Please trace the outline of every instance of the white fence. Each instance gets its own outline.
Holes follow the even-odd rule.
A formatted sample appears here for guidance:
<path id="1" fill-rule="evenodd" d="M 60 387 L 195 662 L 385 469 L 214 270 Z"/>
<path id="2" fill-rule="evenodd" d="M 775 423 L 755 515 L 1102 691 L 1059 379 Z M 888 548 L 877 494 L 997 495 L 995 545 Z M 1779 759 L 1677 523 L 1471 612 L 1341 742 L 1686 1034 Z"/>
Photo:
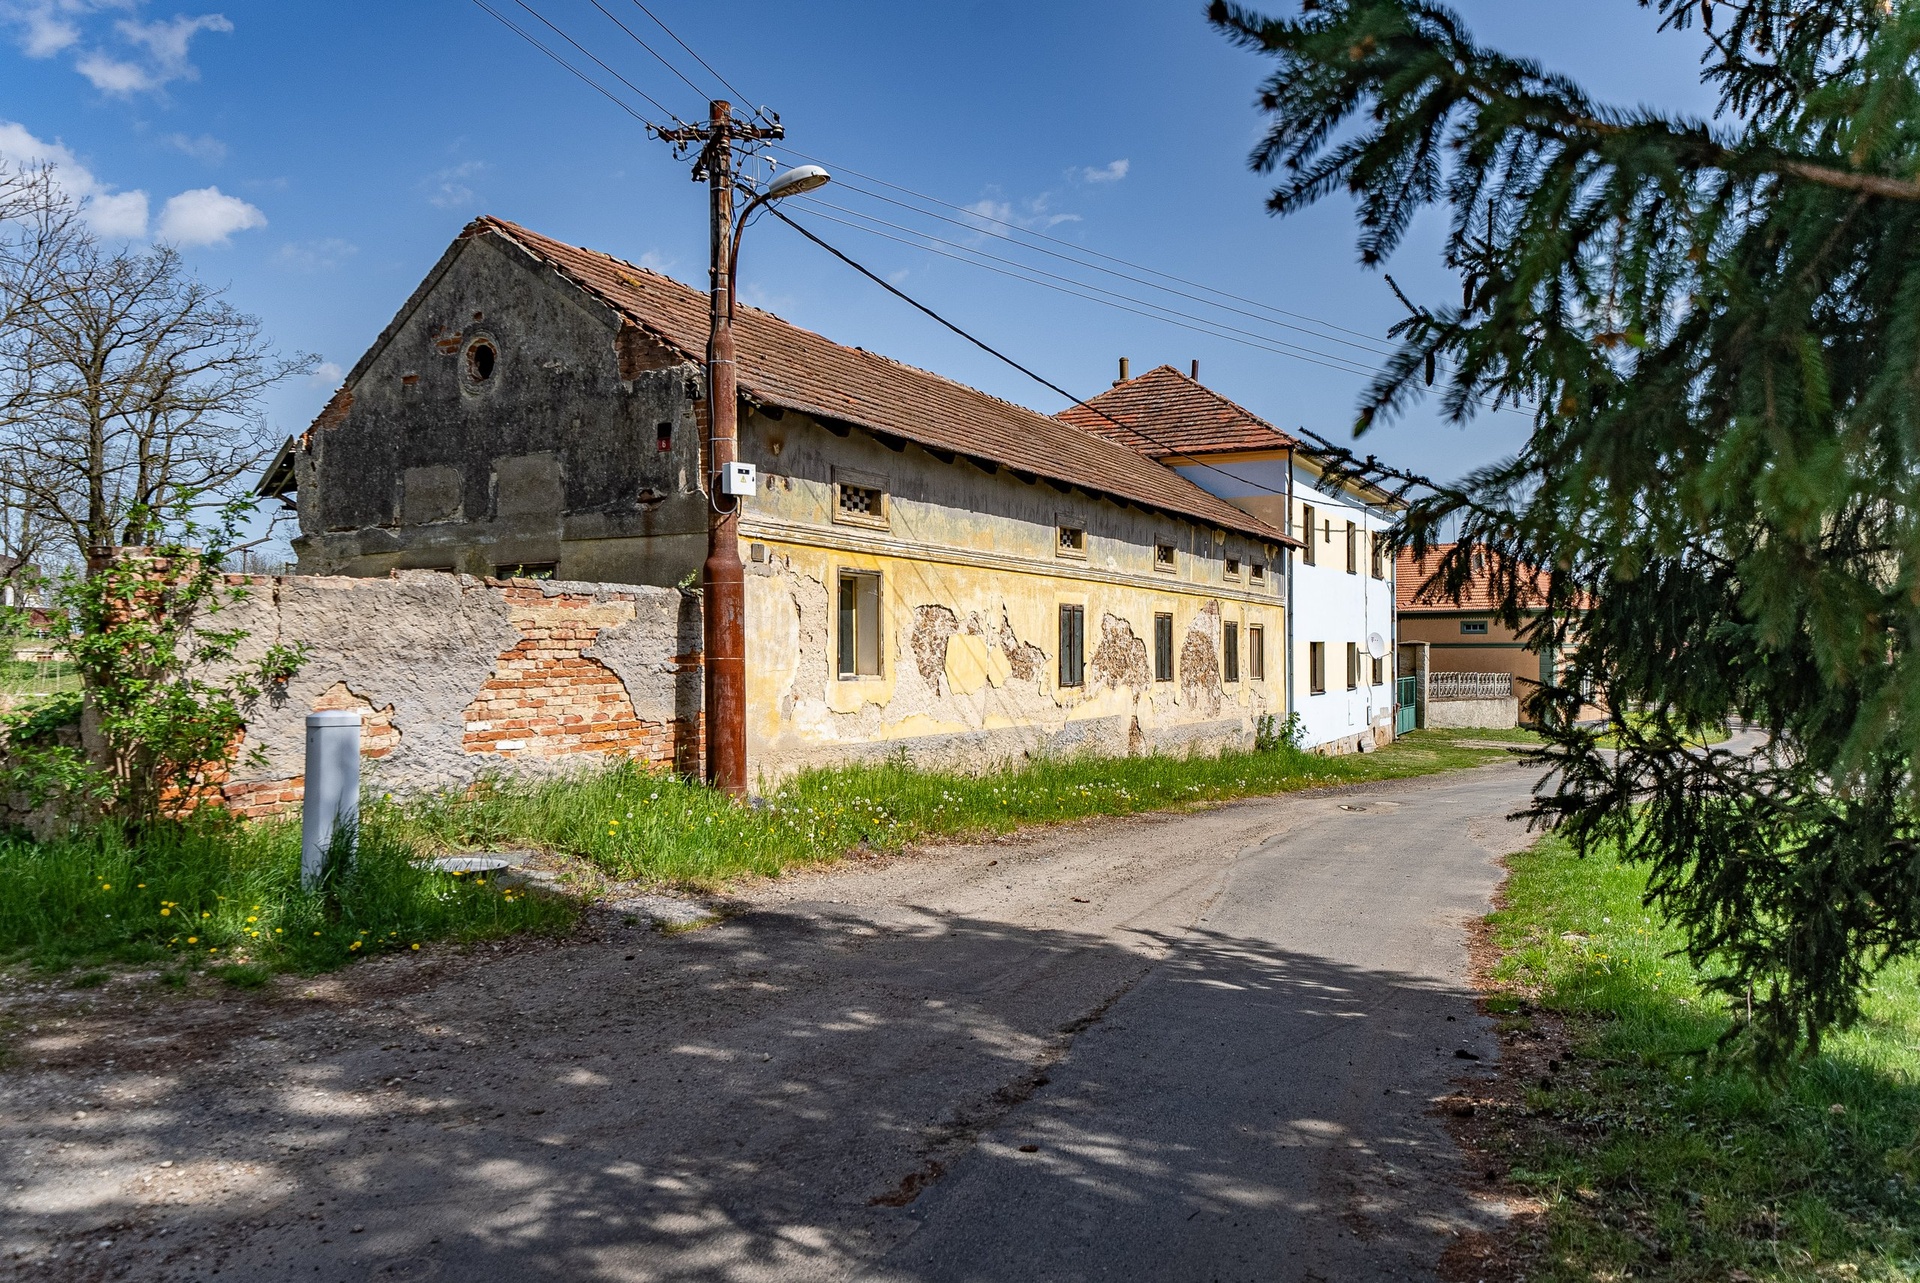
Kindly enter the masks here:
<path id="1" fill-rule="evenodd" d="M 1428 701 L 1465 700 L 1499 700 L 1513 697 L 1513 678 L 1510 674 L 1480 673 L 1432 672 L 1428 675 Z"/>

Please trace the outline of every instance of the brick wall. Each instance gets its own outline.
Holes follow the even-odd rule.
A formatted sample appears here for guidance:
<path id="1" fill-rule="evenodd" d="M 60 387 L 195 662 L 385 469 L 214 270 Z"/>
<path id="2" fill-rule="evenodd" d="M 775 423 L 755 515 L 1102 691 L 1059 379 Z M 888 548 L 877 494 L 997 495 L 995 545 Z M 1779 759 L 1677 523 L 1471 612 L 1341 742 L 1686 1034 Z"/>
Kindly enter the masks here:
<path id="1" fill-rule="evenodd" d="M 317 577 L 235 577 L 246 597 L 217 616 L 218 627 L 246 630 L 242 659 L 275 642 L 306 642 L 311 657 L 282 696 L 250 720 L 238 763 L 220 786 L 225 806 L 252 817 L 291 811 L 303 798 L 304 718 L 322 709 L 357 709 L 363 713 L 363 778 L 371 788 L 392 792 L 463 787 L 487 775 L 543 776 L 619 758 L 692 773 L 702 761 L 699 602 L 675 590 L 648 587 L 491 580 L 427 572 L 402 572 L 385 579 Z"/>

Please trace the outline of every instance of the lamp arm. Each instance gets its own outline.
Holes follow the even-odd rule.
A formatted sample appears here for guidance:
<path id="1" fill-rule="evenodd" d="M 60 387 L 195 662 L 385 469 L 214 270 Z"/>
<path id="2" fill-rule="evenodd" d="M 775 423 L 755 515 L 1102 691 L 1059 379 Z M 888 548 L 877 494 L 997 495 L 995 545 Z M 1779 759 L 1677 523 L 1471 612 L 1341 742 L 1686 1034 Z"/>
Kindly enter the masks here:
<path id="1" fill-rule="evenodd" d="M 728 289 L 727 316 L 730 322 L 733 317 L 737 295 L 738 262 L 740 246 L 747 221 L 756 208 L 768 201 L 766 193 L 755 193 L 738 218 L 731 237 L 728 259 Z"/>

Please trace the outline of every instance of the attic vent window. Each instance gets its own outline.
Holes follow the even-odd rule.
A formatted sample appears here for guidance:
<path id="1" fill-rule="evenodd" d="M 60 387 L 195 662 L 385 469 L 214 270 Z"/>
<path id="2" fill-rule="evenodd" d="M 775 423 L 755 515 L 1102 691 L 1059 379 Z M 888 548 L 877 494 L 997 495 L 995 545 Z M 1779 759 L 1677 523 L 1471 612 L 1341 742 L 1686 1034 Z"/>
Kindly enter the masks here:
<path id="1" fill-rule="evenodd" d="M 1068 525 L 1060 525 L 1058 529 L 1058 551 L 1060 555 L 1068 557 L 1084 557 L 1086 553 L 1086 533 L 1084 528 Z"/>
<path id="2" fill-rule="evenodd" d="M 1155 547 L 1154 562 L 1155 570 L 1163 572 L 1173 572 L 1176 568 L 1176 551 L 1174 545 L 1166 543 L 1157 543 Z"/>
<path id="3" fill-rule="evenodd" d="M 839 507 L 841 512 L 856 517 L 878 517 L 882 511 L 883 497 L 880 491 L 872 488 L 843 484 L 839 487 Z"/>
<path id="4" fill-rule="evenodd" d="M 1266 581 L 1266 567 L 1264 563 L 1251 563 L 1249 567 L 1249 582 L 1253 585 L 1264 585 Z"/>
<path id="5" fill-rule="evenodd" d="M 1241 564 L 1239 558 L 1227 557 L 1225 561 L 1225 576 L 1230 579 L 1239 579 L 1241 571 Z"/>
<path id="6" fill-rule="evenodd" d="M 477 340 L 468 347 L 466 355 L 468 375 L 474 383 L 482 383 L 491 379 L 497 365 L 497 352 L 492 343 L 484 340 Z"/>

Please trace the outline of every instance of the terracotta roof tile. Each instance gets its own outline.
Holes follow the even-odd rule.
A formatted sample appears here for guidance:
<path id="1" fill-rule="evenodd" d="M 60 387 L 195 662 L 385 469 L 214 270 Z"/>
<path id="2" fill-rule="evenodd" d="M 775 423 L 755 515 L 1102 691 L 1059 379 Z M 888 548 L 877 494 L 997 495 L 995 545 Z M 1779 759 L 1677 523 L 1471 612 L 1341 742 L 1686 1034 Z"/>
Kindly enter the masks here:
<path id="1" fill-rule="evenodd" d="M 838 344 L 759 309 L 740 304 L 735 321 L 740 391 L 754 400 L 900 437 L 930 448 L 969 456 L 1277 543 L 1295 543 L 1293 539 L 1136 452 L 1032 410 L 864 350 Z M 507 239 L 570 279 L 690 361 L 703 360 L 709 327 L 707 293 L 602 253 L 564 244 L 501 219 L 484 217 L 469 225 L 462 236 L 496 235 Z"/>
<path id="2" fill-rule="evenodd" d="M 1424 558 L 1416 558 L 1409 549 L 1400 549 L 1396 565 L 1396 605 L 1400 613 L 1441 613 L 1462 611 L 1492 611 L 1498 604 L 1491 586 L 1491 574 L 1484 566 L 1475 573 L 1465 586 L 1458 602 L 1435 591 L 1426 591 L 1427 579 L 1439 569 L 1442 559 L 1455 545 L 1450 543 L 1433 546 Z M 1528 595 L 1528 605 L 1544 605 L 1545 592 L 1535 587 Z M 1525 573 L 1530 585 L 1542 584 L 1543 573 L 1529 568 Z"/>
<path id="3" fill-rule="evenodd" d="M 1157 460 L 1199 455 L 1297 448 L 1300 443 L 1234 402 L 1167 365 L 1161 365 L 1060 413 L 1055 417 Z"/>

